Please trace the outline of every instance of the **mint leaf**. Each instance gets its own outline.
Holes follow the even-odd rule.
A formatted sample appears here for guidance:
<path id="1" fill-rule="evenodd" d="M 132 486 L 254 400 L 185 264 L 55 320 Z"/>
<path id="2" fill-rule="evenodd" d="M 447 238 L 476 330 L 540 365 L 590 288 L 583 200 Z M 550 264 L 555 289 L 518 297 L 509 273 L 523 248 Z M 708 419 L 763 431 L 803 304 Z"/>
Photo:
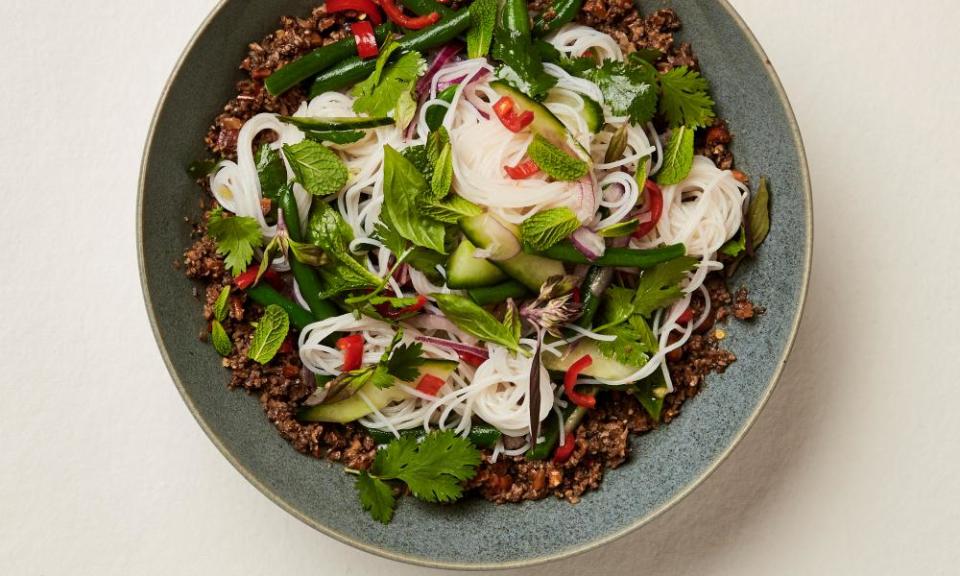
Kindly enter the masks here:
<path id="1" fill-rule="evenodd" d="M 545 173 L 556 180 L 567 181 L 577 181 L 589 172 L 589 165 L 581 159 L 572 156 L 550 142 L 540 134 L 536 134 L 527 150 L 527 154 L 534 163 Z"/>
<path id="2" fill-rule="evenodd" d="M 714 103 L 709 93 L 709 82 L 696 71 L 690 70 L 685 66 L 679 66 L 660 75 L 661 96 L 659 102 L 659 110 L 661 114 L 672 128 L 683 126 L 693 129 L 708 126 L 714 117 Z"/>
<path id="3" fill-rule="evenodd" d="M 497 0 L 475 0 L 468 8 L 471 20 L 471 27 L 466 33 L 467 49 L 467 57 L 470 59 L 484 57 L 488 54 L 492 41 L 498 6 Z"/>
<path id="4" fill-rule="evenodd" d="M 512 329 L 503 325 L 489 312 L 475 303 L 469 297 L 452 294 L 433 293 L 432 294 L 444 316 L 466 332 L 486 341 L 496 343 L 514 351 L 519 351 L 519 341 Z"/>
<path id="5" fill-rule="evenodd" d="M 270 304 L 265 310 L 256 327 L 248 353 L 249 358 L 261 364 L 266 364 L 275 356 L 287 335 L 289 328 L 289 317 L 284 309 L 276 305 Z"/>
<path id="6" fill-rule="evenodd" d="M 525 250 L 531 252 L 538 252 L 546 250 L 569 236 L 574 231 L 581 226 L 575 213 L 567 207 L 551 208 L 537 213 L 524 221 L 521 226 L 521 239 Z"/>
<path id="7" fill-rule="evenodd" d="M 688 256 L 684 256 L 659 264 L 651 269 L 645 270 L 638 283 L 634 304 L 634 312 L 648 318 L 655 310 L 665 307 L 682 296 L 682 292 L 679 283 L 686 277 L 686 273 L 696 265 L 698 259 Z"/>
<path id="8" fill-rule="evenodd" d="M 305 140 L 293 145 L 284 145 L 283 150 L 297 181 L 311 194 L 321 196 L 335 193 L 341 190 L 348 180 L 348 169 L 337 155 L 322 145 L 310 140 Z"/>
<path id="9" fill-rule="evenodd" d="M 253 259 L 254 250 L 263 246 L 263 239 L 259 223 L 254 218 L 241 216 L 233 216 L 208 222 L 208 234 L 217 242 L 217 252 L 225 257 L 225 264 L 232 274 L 237 275 L 245 271 Z"/>
<path id="10" fill-rule="evenodd" d="M 388 42 L 381 51 L 374 72 L 365 80 L 355 85 L 353 93 L 356 98 L 353 105 L 354 112 L 365 113 L 371 116 L 385 116 L 390 113 L 399 126 L 406 126 L 412 120 L 416 110 L 416 102 L 411 95 L 415 82 L 426 69 L 426 63 L 418 52 L 408 52 L 400 56 L 393 64 L 387 65 L 388 58 L 401 46 L 394 42 Z"/>
<path id="11" fill-rule="evenodd" d="M 214 304 L 214 318 L 220 322 L 224 321 L 227 315 L 227 311 L 226 307 L 228 302 L 229 295 L 231 290 L 229 285 L 223 287 Z"/>
<path id="12" fill-rule="evenodd" d="M 688 127 L 682 126 L 673 129 L 669 140 L 664 151 L 664 161 L 661 170 L 657 176 L 658 183 L 662 185 L 669 185 L 676 184 L 684 180 L 691 171 L 694 153 L 694 131 Z"/>
<path id="13" fill-rule="evenodd" d="M 287 183 L 287 175 L 286 170 L 279 152 L 273 149 L 270 144 L 264 143 L 257 150 L 255 161 L 262 194 L 266 198 L 276 201 L 279 199 L 281 187 Z"/>
<path id="14" fill-rule="evenodd" d="M 750 251 L 753 252 L 765 239 L 769 233 L 770 225 L 769 202 L 769 193 L 768 184 L 766 178 L 761 178 L 758 188 L 750 202 L 748 207 L 747 218 L 750 231 Z"/>
<path id="15" fill-rule="evenodd" d="M 413 164 L 388 144 L 384 149 L 383 177 L 384 208 L 395 231 L 401 236 L 417 245 L 428 248 L 440 253 L 446 253 L 444 243 L 445 229 L 443 224 L 424 215 L 421 210 L 425 198 L 429 198 L 430 192 L 427 182 Z"/>
<path id="16" fill-rule="evenodd" d="M 384 482 L 378 478 L 374 478 L 367 471 L 361 471 L 356 480 L 355 485 L 363 509 L 371 514 L 372 518 L 384 524 L 388 524 L 392 520 L 395 506 L 395 498 L 391 488 Z"/>
<path id="17" fill-rule="evenodd" d="M 377 287 L 381 279 L 366 268 L 363 264 L 356 260 L 349 250 L 349 244 L 354 238 L 353 231 L 337 210 L 325 202 L 314 202 L 309 219 L 307 233 L 308 241 L 324 250 L 328 262 L 318 269 L 323 288 L 322 297 L 330 297 L 348 291 Z"/>
<path id="18" fill-rule="evenodd" d="M 214 348 L 220 355 L 225 357 L 230 355 L 233 351 L 233 344 L 229 336 L 226 332 L 220 321 L 215 319 L 212 323 L 211 328 L 211 342 Z"/>
<path id="19" fill-rule="evenodd" d="M 657 77 L 655 68 L 643 60 L 624 61 L 604 60 L 602 67 L 586 69 L 582 74 L 597 84 L 604 96 L 604 100 L 614 114 L 620 116 L 628 116 L 632 124 L 642 124 L 652 119 L 657 109 Z"/>

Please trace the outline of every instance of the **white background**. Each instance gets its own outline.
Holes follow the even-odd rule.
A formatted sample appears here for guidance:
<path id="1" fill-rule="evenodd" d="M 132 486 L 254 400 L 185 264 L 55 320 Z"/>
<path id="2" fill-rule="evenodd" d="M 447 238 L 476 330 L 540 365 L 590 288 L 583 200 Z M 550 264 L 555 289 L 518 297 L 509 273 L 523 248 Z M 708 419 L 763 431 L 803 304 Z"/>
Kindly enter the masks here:
<path id="1" fill-rule="evenodd" d="M 780 73 L 797 113 L 809 154 L 815 194 L 815 256 L 809 304 L 794 354 L 776 394 L 748 437 L 713 477 L 667 515 L 614 544 L 571 560 L 521 572 L 539 575 L 622 574 L 956 574 L 960 560 L 960 354 L 957 253 L 960 198 L 956 176 L 960 154 L 960 2 L 735 0 L 735 5 L 749 23 Z M 333 541 L 293 519 L 250 486 L 213 447 L 185 408 L 161 362 L 146 319 L 137 273 L 134 221 L 137 174 L 149 120 L 168 72 L 214 0 L 169 0 L 161 2 L 1 0 L 0 5 L 0 365 L 0 573 L 5 575 L 106 574 L 421 574 L 425 570 L 380 559 Z"/>

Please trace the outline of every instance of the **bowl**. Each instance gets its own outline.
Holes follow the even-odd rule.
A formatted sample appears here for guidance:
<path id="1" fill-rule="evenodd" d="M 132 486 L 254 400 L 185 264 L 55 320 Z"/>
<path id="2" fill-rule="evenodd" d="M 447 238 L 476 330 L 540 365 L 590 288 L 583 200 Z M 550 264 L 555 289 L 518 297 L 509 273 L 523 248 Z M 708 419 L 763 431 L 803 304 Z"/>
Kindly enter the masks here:
<path id="1" fill-rule="evenodd" d="M 606 474 L 602 486 L 575 505 L 554 498 L 500 507 L 474 497 L 450 506 L 427 505 L 412 498 L 401 499 L 395 519 L 388 527 L 375 522 L 358 506 L 352 478 L 340 465 L 300 455 L 284 441 L 266 419 L 256 398 L 225 388 L 229 376 L 212 347 L 197 340 L 205 325 L 191 283 L 174 265 L 190 242 L 190 225 L 183 217 L 199 217 L 199 191 L 184 167 L 204 155 L 203 138 L 210 122 L 233 93 L 247 45 L 274 30 L 281 14 L 306 14 L 317 0 L 225 0 L 216 7 L 187 46 L 160 99 L 144 152 L 137 213 L 140 271 L 146 306 L 164 361 L 187 406 L 212 441 L 241 474 L 278 505 L 321 532 L 366 551 L 402 561 L 438 567 L 465 568 L 503 568 L 556 559 L 600 546 L 641 526 L 669 508 L 703 481 L 723 460 L 743 436 L 770 395 L 786 361 L 798 327 L 810 268 L 812 241 L 811 190 L 801 138 L 787 98 L 768 59 L 743 21 L 724 0 L 672 0 L 685 26 L 679 39 L 691 41 L 712 86 L 720 116 L 727 119 L 736 137 L 733 148 L 740 168 L 751 175 L 767 175 L 772 185 L 772 227 L 758 259 L 741 266 L 734 284 L 750 286 L 752 298 L 768 310 L 756 323 L 732 325 L 725 344 L 739 359 L 724 374 L 711 376 L 704 390 L 684 406 L 683 416 L 651 433 L 632 439 L 633 455 L 628 463 Z"/>

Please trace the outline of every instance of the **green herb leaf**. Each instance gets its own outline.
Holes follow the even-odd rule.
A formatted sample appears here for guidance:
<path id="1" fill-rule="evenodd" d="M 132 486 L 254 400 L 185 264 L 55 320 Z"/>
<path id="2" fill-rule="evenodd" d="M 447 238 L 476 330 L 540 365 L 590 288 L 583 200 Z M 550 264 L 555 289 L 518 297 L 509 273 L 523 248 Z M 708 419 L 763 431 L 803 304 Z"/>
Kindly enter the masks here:
<path id="1" fill-rule="evenodd" d="M 599 313 L 599 318 L 601 326 L 612 326 L 624 322 L 634 314 L 634 306 L 633 301 L 636 294 L 635 290 L 619 286 L 611 286 L 602 294 L 602 306 Z"/>
<path id="2" fill-rule="evenodd" d="M 452 148 L 447 131 L 442 125 L 438 130 L 431 132 L 428 138 L 427 154 L 433 165 L 433 172 L 431 176 L 431 188 L 434 198 L 441 199 L 448 195 L 452 184 L 453 175 Z"/>
<path id="3" fill-rule="evenodd" d="M 220 355 L 225 357 L 230 355 L 233 351 L 233 344 L 229 336 L 222 325 L 220 321 L 215 319 L 212 323 L 211 328 L 211 342 L 214 348 Z"/>
<path id="4" fill-rule="evenodd" d="M 580 227 L 580 223 L 575 213 L 567 207 L 560 207 L 546 210 L 537 213 L 524 221 L 521 226 L 521 239 L 525 250 L 529 252 L 538 252 L 546 250 L 569 236 L 575 230 Z"/>
<path id="5" fill-rule="evenodd" d="M 483 209 L 479 206 L 459 196 L 455 195 L 448 198 L 444 201 L 435 201 L 422 207 L 423 213 L 428 216 L 443 223 L 454 224 L 458 223 L 460 219 L 471 216 L 475 216 L 483 213 Z"/>
<path id="6" fill-rule="evenodd" d="M 659 103 L 659 110 L 661 114 L 672 128 L 683 126 L 693 129 L 708 126 L 714 118 L 714 103 L 709 93 L 709 83 L 696 71 L 690 70 L 685 66 L 679 66 L 660 75 L 661 96 Z"/>
<path id="7" fill-rule="evenodd" d="M 642 124 L 652 119 L 656 112 L 658 95 L 656 88 L 657 75 L 655 69 L 648 63 L 642 60 L 628 61 L 605 60 L 601 67 L 586 70 L 583 75 L 597 84 L 604 96 L 605 102 L 616 116 L 629 116 L 631 124 Z"/>
<path id="8" fill-rule="evenodd" d="M 405 382 L 415 382 L 419 375 L 419 368 L 427 361 L 423 356 L 422 344 L 418 342 L 410 344 L 402 344 L 397 346 L 392 352 L 387 362 L 386 367 L 389 374 L 398 379 Z"/>
<path id="9" fill-rule="evenodd" d="M 767 178 L 761 178 L 758 188 L 750 202 L 748 207 L 747 218 L 749 223 L 750 235 L 750 252 L 755 251 L 768 235 L 770 227 L 769 198 L 769 192 Z"/>
<path id="10" fill-rule="evenodd" d="M 597 341 L 597 348 L 602 355 L 630 367 L 638 369 L 642 367 L 648 362 L 650 354 L 654 354 L 656 350 L 649 350 L 645 343 L 639 340 L 631 327 L 626 324 L 621 324 L 603 330 L 602 334 L 618 336 L 615 341 Z"/>
<path id="11" fill-rule="evenodd" d="M 737 256 L 746 249 L 746 232 L 745 227 L 741 226 L 740 230 L 737 236 L 729 240 L 720 248 L 720 252 L 729 256 L 733 257 Z"/>
<path id="12" fill-rule="evenodd" d="M 467 57 L 471 59 L 485 57 L 490 50 L 497 13 L 498 4 L 496 0 L 475 0 L 469 7 L 471 26 L 466 35 L 467 47 Z"/>
<path id="13" fill-rule="evenodd" d="M 328 142 L 336 144 L 348 144 L 356 142 L 364 137 L 365 132 L 360 130 L 342 131 L 320 131 L 313 130 L 304 132 L 306 138 L 316 142 Z"/>
<path id="14" fill-rule="evenodd" d="M 341 190 L 348 180 L 348 170 L 340 158 L 326 147 L 311 140 L 305 140 L 293 145 L 284 145 L 283 150 L 297 181 L 311 194 L 321 196 L 335 193 Z"/>
<path id="15" fill-rule="evenodd" d="M 497 70 L 498 76 L 522 92 L 535 99 L 540 99 L 557 83 L 557 79 L 545 72 L 540 52 L 534 48 L 529 30 L 520 30 L 509 25 L 511 7 L 507 1 L 500 8 L 494 31 L 494 43 L 492 49 L 492 57 L 503 64 Z"/>
<path id="16" fill-rule="evenodd" d="M 425 247 L 440 253 L 446 253 L 444 243 L 445 229 L 443 224 L 423 214 L 421 208 L 424 203 L 423 199 L 430 196 L 428 184 L 413 164 L 394 149 L 388 145 L 384 147 L 384 164 L 383 168 L 384 180 L 384 207 L 393 228 L 398 234 L 417 245 Z"/>
<path id="17" fill-rule="evenodd" d="M 679 283 L 686 277 L 686 273 L 696 265 L 698 259 L 688 256 L 683 256 L 660 264 L 651 269 L 645 270 L 638 283 L 634 304 L 634 312 L 648 318 L 655 310 L 665 307 L 682 296 L 682 292 Z"/>
<path id="18" fill-rule="evenodd" d="M 464 331 L 486 341 L 496 343 L 514 351 L 519 351 L 519 342 L 512 329 L 508 328 L 501 323 L 489 312 L 475 303 L 468 297 L 455 294 L 434 293 L 432 297 L 436 300 L 440 309 L 446 317 Z"/>
<path id="19" fill-rule="evenodd" d="M 522 331 L 522 322 L 520 317 L 519 310 L 513 300 L 509 298 L 507 309 L 504 317 L 503 324 L 505 326 L 510 330 L 514 337 L 519 341 Z"/>
<path id="20" fill-rule="evenodd" d="M 281 189 L 287 182 L 287 175 L 285 166 L 279 152 L 273 149 L 270 144 L 264 143 L 258 148 L 255 159 L 258 176 L 263 196 L 274 201 L 279 199 Z"/>
<path id="21" fill-rule="evenodd" d="M 227 305 L 231 289 L 229 285 L 223 287 L 214 304 L 214 318 L 220 322 L 224 321 L 227 315 Z"/>
<path id="22" fill-rule="evenodd" d="M 414 496 L 427 502 L 450 502 L 458 499 L 463 495 L 462 482 L 474 476 L 482 456 L 469 440 L 455 435 L 449 431 L 431 431 L 419 444 L 414 436 L 403 436 L 390 442 L 384 449 L 378 451 L 370 470 L 370 475 L 374 478 L 385 480 L 400 480 L 407 484 Z M 366 508 L 364 493 L 370 503 L 371 487 L 365 486 L 361 493 L 361 501 Z"/>
<path id="23" fill-rule="evenodd" d="M 416 102 L 412 96 L 412 91 L 417 78 L 426 71 L 426 63 L 418 52 L 408 52 L 401 55 L 393 64 L 386 65 L 392 54 L 400 45 L 389 41 L 380 52 L 374 72 L 365 80 L 355 85 L 353 95 L 357 97 L 353 105 L 354 112 L 365 113 L 371 116 L 384 116 L 390 113 L 399 126 L 406 126 L 412 120 L 416 110 Z"/>
<path id="24" fill-rule="evenodd" d="M 195 180 L 209 176 L 214 172 L 219 164 L 219 162 L 213 159 L 204 159 L 202 160 L 197 160 L 189 164 L 186 170 L 187 174 Z"/>
<path id="25" fill-rule="evenodd" d="M 527 150 L 527 154 L 534 163 L 549 176 L 557 180 L 566 181 L 577 181 L 589 172 L 589 165 L 584 161 L 569 154 L 550 142 L 540 134 L 536 134 Z"/>
<path id="26" fill-rule="evenodd" d="M 627 123 L 620 125 L 611 137 L 604 158 L 604 163 L 611 163 L 623 158 L 628 141 Z"/>
<path id="27" fill-rule="evenodd" d="M 237 275 L 245 271 L 253 259 L 254 250 L 263 246 L 263 239 L 259 223 L 254 218 L 241 216 L 234 216 L 208 222 L 208 234 L 217 242 L 217 252 L 225 257 L 225 264 L 232 274 Z"/>
<path id="28" fill-rule="evenodd" d="M 628 236 L 634 233 L 639 228 L 639 221 L 636 219 L 630 219 L 603 228 L 597 231 L 600 236 L 606 238 L 611 238 Z"/>
<path id="29" fill-rule="evenodd" d="M 287 335 L 289 330 L 289 317 L 284 309 L 276 305 L 270 304 L 265 310 L 256 327 L 248 353 L 249 358 L 261 364 L 266 364 L 275 356 Z"/>
<path id="30" fill-rule="evenodd" d="M 363 509 L 371 514 L 372 518 L 384 524 L 388 524 L 392 519 L 395 507 L 395 498 L 391 488 L 379 478 L 375 478 L 365 471 L 361 471 L 357 478 L 355 485 Z"/>
<path id="31" fill-rule="evenodd" d="M 656 63 L 663 55 L 663 52 L 654 48 L 640 48 L 628 55 L 628 60 L 633 61 L 638 60 L 642 60 L 652 65 Z"/>
<path id="32" fill-rule="evenodd" d="M 694 152 L 694 131 L 688 127 L 683 126 L 673 129 L 669 140 L 664 152 L 664 163 L 657 177 L 658 184 L 669 185 L 680 183 L 688 175 L 692 167 Z"/>
<path id="33" fill-rule="evenodd" d="M 651 417 L 656 422 L 660 421 L 664 399 L 667 393 L 667 387 L 662 370 L 659 369 L 654 371 L 651 375 L 632 386 L 631 391 Z"/>
<path id="34" fill-rule="evenodd" d="M 368 270 L 364 265 L 357 261 L 349 250 L 349 244 L 354 238 L 353 231 L 337 210 L 325 202 L 315 201 L 308 221 L 307 238 L 309 242 L 323 249 L 327 262 L 318 269 L 323 288 L 322 297 L 331 297 L 346 291 L 373 288 L 380 284 L 381 279 Z"/>

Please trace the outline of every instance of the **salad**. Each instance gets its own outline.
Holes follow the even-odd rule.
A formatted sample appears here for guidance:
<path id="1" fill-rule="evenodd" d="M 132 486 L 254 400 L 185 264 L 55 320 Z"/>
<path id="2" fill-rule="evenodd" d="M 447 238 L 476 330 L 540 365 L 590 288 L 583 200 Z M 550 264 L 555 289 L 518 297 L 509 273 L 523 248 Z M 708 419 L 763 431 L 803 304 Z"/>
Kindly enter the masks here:
<path id="1" fill-rule="evenodd" d="M 208 340 L 233 372 L 233 385 L 259 392 L 268 416 L 299 451 L 344 462 L 355 478 L 360 505 L 377 521 L 390 522 L 402 492 L 430 502 L 451 502 L 472 490 L 499 503 L 555 495 L 575 500 L 627 457 L 629 432 L 644 432 L 677 415 L 681 402 L 698 391 L 707 372 L 723 370 L 734 358 L 718 346 L 726 332 L 715 324 L 729 315 L 751 319 L 758 311 L 741 291 L 732 297 L 724 281 L 744 258 L 752 258 L 769 230 L 769 191 L 762 180 L 752 193 L 745 174 L 732 168 L 731 138 L 689 48 L 671 39 L 679 22 L 669 9 L 643 17 L 630 5 L 561 0 L 545 5 L 517 0 L 480 0 L 457 6 L 426 0 L 329 0 L 306 19 L 284 19 L 284 28 L 251 47 L 239 93 L 219 118 L 207 142 L 217 157 L 190 167 L 213 198 L 185 260 L 187 275 L 207 281 Z"/>

